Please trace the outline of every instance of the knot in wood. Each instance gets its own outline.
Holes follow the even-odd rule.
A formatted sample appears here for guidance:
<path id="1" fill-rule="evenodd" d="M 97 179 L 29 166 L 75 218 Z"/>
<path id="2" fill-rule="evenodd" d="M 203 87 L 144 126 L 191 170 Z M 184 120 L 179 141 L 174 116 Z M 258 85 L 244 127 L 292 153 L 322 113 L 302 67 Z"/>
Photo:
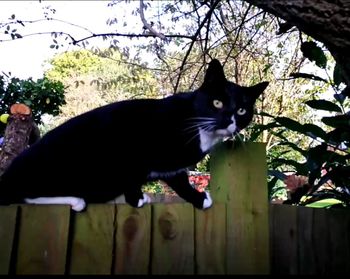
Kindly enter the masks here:
<path id="1" fill-rule="evenodd" d="M 125 221 L 123 227 L 123 232 L 125 237 L 127 241 L 131 241 L 135 239 L 136 236 L 138 231 L 138 227 L 139 219 L 137 215 L 130 215 Z"/>
<path id="2" fill-rule="evenodd" d="M 177 221 L 175 216 L 169 212 L 164 213 L 159 219 L 159 223 L 160 231 L 164 239 L 170 240 L 175 238 L 177 234 L 177 230 L 176 229 L 177 225 Z"/>

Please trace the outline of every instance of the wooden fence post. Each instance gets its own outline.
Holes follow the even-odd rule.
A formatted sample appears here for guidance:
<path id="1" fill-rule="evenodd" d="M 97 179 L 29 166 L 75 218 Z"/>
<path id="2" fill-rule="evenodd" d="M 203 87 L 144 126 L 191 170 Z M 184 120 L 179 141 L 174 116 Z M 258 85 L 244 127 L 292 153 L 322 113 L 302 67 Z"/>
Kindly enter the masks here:
<path id="1" fill-rule="evenodd" d="M 213 152 L 211 158 L 211 178 L 210 187 L 214 202 L 222 202 L 226 203 L 227 213 L 227 234 L 226 238 L 227 248 L 227 274 L 270 274 L 270 268 L 269 221 L 268 216 L 269 212 L 267 188 L 267 179 L 266 146 L 262 143 L 246 142 L 235 146 L 231 146 L 226 143 L 219 145 Z"/>
<path id="2" fill-rule="evenodd" d="M 17 212 L 17 206 L 0 206 L 0 275 L 5 275 L 9 274 L 10 270 L 10 263 L 14 237 L 15 233 L 16 220 Z"/>

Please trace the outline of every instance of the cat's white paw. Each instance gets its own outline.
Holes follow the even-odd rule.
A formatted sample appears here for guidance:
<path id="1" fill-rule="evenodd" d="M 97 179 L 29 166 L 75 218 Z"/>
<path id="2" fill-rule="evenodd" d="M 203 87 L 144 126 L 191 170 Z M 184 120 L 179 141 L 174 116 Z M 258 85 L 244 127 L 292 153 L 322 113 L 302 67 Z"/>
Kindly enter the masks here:
<path id="1" fill-rule="evenodd" d="M 85 200 L 81 198 L 73 197 L 41 197 L 37 198 L 32 198 L 34 199 L 27 198 L 23 200 L 27 203 L 34 204 L 67 204 L 71 206 L 72 210 L 77 211 L 82 211 L 86 206 Z"/>
<path id="2" fill-rule="evenodd" d="M 138 203 L 138 206 L 136 207 L 141 207 L 145 204 L 147 204 L 151 202 L 151 200 L 149 196 L 144 193 L 143 194 L 143 199 L 140 199 Z"/>
<path id="3" fill-rule="evenodd" d="M 205 191 L 207 197 L 208 198 L 204 199 L 203 204 L 203 209 L 205 209 L 211 207 L 213 202 L 212 203 L 212 199 L 209 193 L 210 192 Z"/>
<path id="4" fill-rule="evenodd" d="M 85 209 L 86 205 L 85 200 L 81 198 L 77 198 L 71 202 L 71 206 L 72 210 L 79 212 Z"/>

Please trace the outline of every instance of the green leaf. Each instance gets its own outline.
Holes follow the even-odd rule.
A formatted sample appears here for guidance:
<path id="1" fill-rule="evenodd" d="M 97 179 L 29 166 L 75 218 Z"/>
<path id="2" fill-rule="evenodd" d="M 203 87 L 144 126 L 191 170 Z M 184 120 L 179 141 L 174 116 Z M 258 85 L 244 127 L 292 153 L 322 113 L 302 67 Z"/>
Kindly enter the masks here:
<path id="1" fill-rule="evenodd" d="M 343 75 L 341 69 L 338 64 L 337 62 L 334 68 L 333 75 L 333 80 L 335 85 L 337 86 L 341 85 L 339 84 L 343 82 L 345 83 Z"/>
<path id="2" fill-rule="evenodd" d="M 279 35 L 286 33 L 292 28 L 295 26 L 288 22 L 282 22 L 284 23 L 279 23 L 279 29 L 276 34 Z"/>
<path id="3" fill-rule="evenodd" d="M 298 146 L 295 144 L 291 142 L 283 142 L 285 143 L 280 143 L 279 146 L 288 146 L 292 148 L 293 150 L 297 151 L 305 157 L 307 156 L 307 151 L 306 151 L 302 149 Z"/>
<path id="4" fill-rule="evenodd" d="M 334 145 L 339 145 L 343 142 L 350 142 L 350 129 L 347 127 L 338 127 L 340 128 L 336 128 L 328 133 L 327 136 L 327 142 Z"/>
<path id="5" fill-rule="evenodd" d="M 286 117 L 277 117 L 275 118 L 276 122 L 277 122 L 283 126 L 291 130 L 303 133 L 303 125 L 296 121 Z"/>
<path id="6" fill-rule="evenodd" d="M 287 177 L 285 173 L 284 175 L 284 173 L 277 170 L 268 170 L 268 175 L 276 177 L 278 179 L 282 180 L 282 181 L 286 179 Z"/>
<path id="7" fill-rule="evenodd" d="M 311 61 L 315 61 L 316 65 L 322 68 L 326 68 L 327 63 L 327 59 L 323 51 L 315 42 L 311 41 L 309 42 L 303 42 L 301 45 L 301 50 L 304 56 L 305 57 L 309 59 Z"/>
<path id="8" fill-rule="evenodd" d="M 262 112 L 257 112 L 256 115 L 264 116 L 272 118 L 274 118 L 274 115 L 273 117 L 270 113 L 269 115 L 267 112 L 260 111 Z"/>
<path id="9" fill-rule="evenodd" d="M 302 73 L 298 72 L 300 73 L 292 73 L 288 76 L 295 78 L 301 78 L 310 79 L 318 81 L 322 81 L 326 83 L 328 83 L 328 81 L 318 76 L 312 74 Z"/>
<path id="10" fill-rule="evenodd" d="M 305 124 L 303 125 L 304 131 L 305 133 L 313 138 L 320 138 L 324 140 L 326 140 L 327 136 L 327 132 L 323 130 L 323 129 L 316 125 L 312 124 Z"/>
<path id="11" fill-rule="evenodd" d="M 342 109 L 337 105 L 329 101 L 325 100 L 310 100 L 306 102 L 305 103 L 305 104 L 312 108 L 320 110 L 330 111 L 337 112 L 342 112 Z"/>
<path id="12" fill-rule="evenodd" d="M 321 120 L 323 123 L 327 125 L 335 128 L 342 127 L 350 127 L 350 116 L 345 114 L 343 115 L 338 115 L 330 117 L 323 117 Z"/>
<path id="13" fill-rule="evenodd" d="M 298 174 L 301 175 L 305 175 L 308 173 L 308 169 L 307 168 L 306 163 L 300 163 L 294 160 L 289 159 L 277 158 L 276 158 L 272 160 L 275 163 L 279 163 L 279 165 L 286 165 L 293 166 Z"/>
<path id="14" fill-rule="evenodd" d="M 342 201 L 339 200 L 334 198 L 329 198 L 327 199 L 319 200 L 315 202 L 310 203 L 305 205 L 307 207 L 322 208 L 329 207 L 336 204 L 342 204 Z"/>

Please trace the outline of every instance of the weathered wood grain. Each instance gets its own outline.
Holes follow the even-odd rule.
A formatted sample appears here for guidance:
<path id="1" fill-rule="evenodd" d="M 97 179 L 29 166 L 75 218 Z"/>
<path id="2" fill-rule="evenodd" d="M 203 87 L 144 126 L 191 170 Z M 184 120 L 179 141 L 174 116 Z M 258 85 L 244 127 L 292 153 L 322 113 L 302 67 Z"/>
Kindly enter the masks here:
<path id="1" fill-rule="evenodd" d="M 65 274 L 66 258 L 70 212 L 70 206 L 36 205 L 21 205 L 20 218 L 19 237 L 16 272 L 18 274 Z"/>
<path id="2" fill-rule="evenodd" d="M 195 211 L 195 248 L 196 268 L 197 266 L 196 274 L 226 274 L 226 208 L 225 204 L 220 203 L 216 203 L 209 209 L 204 211 L 197 209 Z"/>
<path id="3" fill-rule="evenodd" d="M 297 213 L 298 207 L 290 205 L 270 205 L 270 225 L 271 247 L 271 270 L 272 274 L 280 274 L 293 275 L 298 274 L 299 270 L 298 261 L 298 230 Z"/>
<path id="4" fill-rule="evenodd" d="M 115 266 L 114 274 L 148 274 L 149 271 L 151 236 L 151 205 L 147 205 L 142 208 L 136 209 L 128 205 L 118 205 L 116 218 L 117 222 L 117 229 L 115 245 L 116 245 L 116 254 L 114 268 Z"/>
<path id="5" fill-rule="evenodd" d="M 115 206 L 111 204 L 89 204 L 86 212 L 80 212 L 74 213 L 74 218 L 72 242 L 69 269 L 68 274 L 94 274 L 107 275 L 112 273 L 112 262 L 114 239 L 114 234 Z"/>
<path id="6" fill-rule="evenodd" d="M 152 265 L 151 272 L 153 274 L 194 274 L 194 210 L 192 204 L 186 203 L 182 204 L 173 204 L 169 205 L 161 204 L 153 204 L 153 220 L 152 224 L 153 228 L 152 234 L 153 242 L 152 241 L 151 258 Z"/>
<path id="7" fill-rule="evenodd" d="M 267 182 L 266 145 L 261 143 L 245 142 L 237 147 L 230 147 L 226 144 L 222 144 L 216 149 L 212 155 L 211 168 L 212 173 L 211 184 L 211 188 L 213 192 L 214 201 L 227 202 L 227 243 L 228 247 L 227 260 L 228 274 L 268 274 L 270 271 L 269 230 Z"/>
<path id="8" fill-rule="evenodd" d="M 330 209 L 327 211 L 329 236 L 329 247 L 326 253 L 328 254 L 329 270 L 326 274 L 332 274 L 337 275 L 350 273 L 350 211 L 347 207 L 347 209 Z M 316 233 L 322 233 L 321 231 Z"/>

